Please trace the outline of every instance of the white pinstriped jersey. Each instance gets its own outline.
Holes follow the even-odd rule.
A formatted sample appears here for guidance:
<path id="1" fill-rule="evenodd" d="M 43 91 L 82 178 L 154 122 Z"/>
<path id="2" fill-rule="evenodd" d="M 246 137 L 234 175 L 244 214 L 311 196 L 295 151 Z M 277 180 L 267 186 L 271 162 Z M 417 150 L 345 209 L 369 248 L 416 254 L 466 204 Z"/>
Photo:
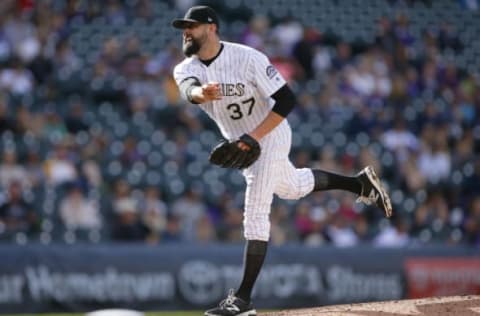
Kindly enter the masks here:
<path id="1" fill-rule="evenodd" d="M 286 83 L 264 54 L 252 48 L 239 44 L 222 41 L 223 49 L 213 62 L 206 66 L 195 56 L 187 58 L 175 67 L 174 76 L 178 86 L 184 80 L 191 77 L 195 77 L 203 84 L 210 82 L 218 82 L 221 86 L 222 99 L 198 105 L 218 124 L 224 137 L 230 140 L 238 139 L 242 134 L 251 132 L 264 120 L 274 105 L 274 101 L 270 96 Z M 258 160 L 249 167 L 243 170 L 247 185 L 245 196 L 244 233 L 246 239 L 268 241 L 270 233 L 269 213 L 274 194 L 284 199 L 299 199 L 312 191 L 314 184 L 314 179 L 311 169 L 306 168 L 296 169 L 288 159 L 291 143 L 291 130 L 287 120 L 283 120 L 280 124 L 266 135 L 259 141 L 262 152 Z"/>
<path id="2" fill-rule="evenodd" d="M 274 100 L 270 96 L 286 83 L 284 79 L 270 63 L 267 57 L 262 53 L 250 47 L 239 44 L 222 41 L 223 47 L 221 52 L 211 64 L 207 66 L 195 56 L 187 58 L 175 67 L 174 72 L 175 79 L 178 85 L 185 79 L 191 77 L 196 77 L 201 83 L 216 82 L 220 83 L 222 99 L 198 105 L 218 124 L 224 137 L 230 140 L 235 139 L 255 129 L 264 119 L 270 111 L 274 104 Z"/>

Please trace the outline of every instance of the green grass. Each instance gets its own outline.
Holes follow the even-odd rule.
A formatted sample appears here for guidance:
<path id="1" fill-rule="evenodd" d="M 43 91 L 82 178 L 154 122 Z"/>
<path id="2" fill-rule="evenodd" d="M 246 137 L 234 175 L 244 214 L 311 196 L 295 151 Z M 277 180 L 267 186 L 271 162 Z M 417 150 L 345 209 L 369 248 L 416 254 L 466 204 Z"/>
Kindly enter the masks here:
<path id="1" fill-rule="evenodd" d="M 204 313 L 204 311 L 190 311 L 186 312 L 160 312 L 146 313 L 147 316 L 194 316 L 203 315 Z"/>
<path id="2" fill-rule="evenodd" d="M 175 312 L 147 312 L 146 315 L 149 316 L 196 316 L 203 315 L 203 311 L 183 311 L 177 312 L 179 311 Z M 86 314 L 82 313 L 68 314 L 62 313 L 64 314 L 34 314 L 36 315 L 30 314 L 20 314 L 14 316 L 83 316 Z"/>
<path id="3" fill-rule="evenodd" d="M 204 311 L 203 310 L 201 311 L 176 311 L 154 312 L 145 312 L 146 316 L 203 316 Z M 46 314 L 20 314 L 10 315 L 13 316 L 83 316 L 86 314 L 84 313 L 48 313 Z M 274 310 L 262 310 L 261 312 L 271 312 Z M 258 309 L 257 312 L 260 312 Z"/>

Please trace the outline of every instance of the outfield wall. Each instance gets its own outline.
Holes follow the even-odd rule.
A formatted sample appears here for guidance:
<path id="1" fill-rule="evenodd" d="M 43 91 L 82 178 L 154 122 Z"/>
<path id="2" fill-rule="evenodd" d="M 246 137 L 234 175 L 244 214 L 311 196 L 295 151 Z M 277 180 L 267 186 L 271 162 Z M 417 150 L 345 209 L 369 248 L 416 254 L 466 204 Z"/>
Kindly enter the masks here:
<path id="1" fill-rule="evenodd" d="M 216 304 L 230 288 L 235 287 L 240 281 L 243 246 L 219 245 L 212 246 L 176 244 L 158 246 L 138 245 L 79 245 L 74 246 L 64 245 L 50 245 L 0 246 L 0 313 L 79 312 L 105 308 L 127 308 L 139 310 L 173 310 L 202 309 Z M 423 248 L 386 249 L 359 247 L 341 249 L 328 247 L 315 248 L 293 245 L 280 247 L 271 247 L 263 270 L 254 292 L 255 307 L 272 309 L 281 308 L 306 307 L 341 303 L 398 299 L 437 295 L 480 294 L 480 248 L 451 248 L 444 246 Z"/>

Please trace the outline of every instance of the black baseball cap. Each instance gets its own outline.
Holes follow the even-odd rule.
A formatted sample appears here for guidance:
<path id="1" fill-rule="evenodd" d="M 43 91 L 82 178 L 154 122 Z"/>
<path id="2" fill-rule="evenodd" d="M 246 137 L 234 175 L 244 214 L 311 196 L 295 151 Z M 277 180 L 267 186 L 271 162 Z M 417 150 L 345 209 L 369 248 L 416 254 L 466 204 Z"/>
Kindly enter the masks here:
<path id="1" fill-rule="evenodd" d="M 192 6 L 186 13 L 183 19 L 177 19 L 172 22 L 172 26 L 180 29 L 184 29 L 187 23 L 215 24 L 219 27 L 219 23 L 217 15 L 214 10 L 210 7 L 206 6 Z"/>

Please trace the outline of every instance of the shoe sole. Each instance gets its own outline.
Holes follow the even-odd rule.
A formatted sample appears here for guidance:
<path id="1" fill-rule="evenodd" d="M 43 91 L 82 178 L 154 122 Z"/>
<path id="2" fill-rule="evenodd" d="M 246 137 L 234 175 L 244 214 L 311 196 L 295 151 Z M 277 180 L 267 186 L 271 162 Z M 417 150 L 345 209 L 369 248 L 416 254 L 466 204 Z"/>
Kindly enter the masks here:
<path id="1" fill-rule="evenodd" d="M 372 166 L 368 166 L 364 169 L 368 178 L 372 184 L 377 190 L 380 193 L 385 212 L 386 217 L 391 217 L 392 215 L 392 208 L 390 198 L 387 193 L 380 181 L 374 170 Z"/>
<path id="2" fill-rule="evenodd" d="M 234 316 L 257 316 L 256 310 L 249 310 L 251 311 L 242 312 L 244 313 L 237 314 Z M 219 316 L 219 314 L 214 314 L 206 312 L 204 315 L 207 316 Z"/>

